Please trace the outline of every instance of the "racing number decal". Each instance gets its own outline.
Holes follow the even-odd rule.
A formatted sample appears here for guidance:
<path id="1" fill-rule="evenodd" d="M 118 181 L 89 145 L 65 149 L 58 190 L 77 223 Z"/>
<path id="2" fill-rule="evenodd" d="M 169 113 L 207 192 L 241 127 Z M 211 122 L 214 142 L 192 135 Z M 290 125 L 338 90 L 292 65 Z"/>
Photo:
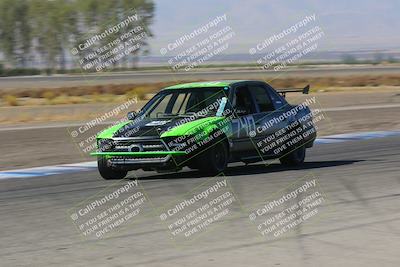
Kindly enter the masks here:
<path id="1" fill-rule="evenodd" d="M 248 115 L 246 116 L 240 117 L 238 120 L 238 127 L 237 136 L 239 139 L 241 130 L 244 129 L 246 133 L 246 136 L 250 136 L 250 132 L 255 132 L 255 127 L 256 129 L 254 117 L 252 115 Z"/>

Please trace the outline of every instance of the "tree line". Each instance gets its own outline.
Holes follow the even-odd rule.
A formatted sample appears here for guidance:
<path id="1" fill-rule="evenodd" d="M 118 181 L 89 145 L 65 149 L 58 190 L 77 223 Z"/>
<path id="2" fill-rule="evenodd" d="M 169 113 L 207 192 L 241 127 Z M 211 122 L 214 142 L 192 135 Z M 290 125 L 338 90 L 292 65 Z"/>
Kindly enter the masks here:
<path id="1" fill-rule="evenodd" d="M 153 20 L 154 4 L 152 0 L 115 0 L 111 1 L 93 0 L 0 0 L 0 52 L 5 62 L 11 68 L 27 68 L 38 62 L 49 70 L 66 69 L 66 59 L 70 57 L 70 49 L 76 46 L 91 34 L 95 34 L 102 31 L 107 27 L 116 24 L 132 13 L 133 8 L 140 15 L 141 23 L 147 30 L 147 37 L 152 35 L 148 29 Z M 144 39 L 140 51 L 146 53 L 147 43 Z M 135 60 L 132 56 L 130 58 L 124 60 Z M 103 42 L 110 40 L 111 36 Z M 139 53 L 139 50 L 134 53 Z"/>

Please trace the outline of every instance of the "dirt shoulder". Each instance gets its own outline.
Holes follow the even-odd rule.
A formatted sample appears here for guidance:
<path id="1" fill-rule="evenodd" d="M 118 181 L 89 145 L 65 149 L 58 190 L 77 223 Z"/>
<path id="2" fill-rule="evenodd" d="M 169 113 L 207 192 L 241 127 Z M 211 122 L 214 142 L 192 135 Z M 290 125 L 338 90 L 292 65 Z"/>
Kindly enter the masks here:
<path id="1" fill-rule="evenodd" d="M 102 103 L 77 104 L 61 105 L 27 106 L 5 107 L 0 107 L 0 127 L 26 126 L 41 125 L 48 125 L 74 123 L 82 123 L 93 119 L 116 108 L 127 101 L 123 100 L 114 102 Z M 293 94 L 287 96 L 290 103 L 300 102 L 310 96 L 315 96 L 322 108 L 342 107 L 364 105 L 379 105 L 400 103 L 400 87 L 395 87 L 384 86 L 380 87 L 346 88 L 326 88 L 319 92 L 313 92 L 309 95 Z M 110 122 L 124 117 L 128 110 L 138 110 L 148 101 L 140 99 L 137 103 L 133 103 L 126 109 L 122 111 L 111 119 Z"/>

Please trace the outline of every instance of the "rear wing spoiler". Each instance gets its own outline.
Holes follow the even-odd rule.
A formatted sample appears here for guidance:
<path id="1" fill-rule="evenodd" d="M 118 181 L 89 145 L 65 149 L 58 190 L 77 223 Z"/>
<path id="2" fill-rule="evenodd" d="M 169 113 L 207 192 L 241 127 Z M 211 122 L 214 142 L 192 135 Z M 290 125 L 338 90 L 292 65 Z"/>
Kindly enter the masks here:
<path id="1" fill-rule="evenodd" d="M 310 85 L 308 85 L 303 88 L 288 88 L 276 89 L 276 91 L 284 97 L 286 97 L 286 93 L 293 92 L 302 92 L 302 94 L 307 94 L 309 93 Z"/>

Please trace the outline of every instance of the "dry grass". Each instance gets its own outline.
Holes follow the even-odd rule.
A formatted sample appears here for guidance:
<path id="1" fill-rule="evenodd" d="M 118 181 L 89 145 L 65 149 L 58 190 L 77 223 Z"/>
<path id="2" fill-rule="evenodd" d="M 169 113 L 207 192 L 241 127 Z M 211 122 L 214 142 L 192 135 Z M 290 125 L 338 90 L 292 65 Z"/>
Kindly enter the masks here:
<path id="1" fill-rule="evenodd" d="M 128 84 L 116 85 L 112 84 L 108 85 L 83 86 L 73 87 L 68 87 L 45 89 L 17 89 L 12 91 L 12 94 L 18 98 L 28 97 L 33 98 L 40 98 L 53 99 L 58 96 L 62 95 L 71 96 L 104 95 L 102 94 L 119 95 L 124 95 L 132 90 L 136 90 L 138 95 L 145 93 L 157 91 L 164 87 L 177 83 L 173 82 L 171 83 L 163 83 L 141 84 Z M 0 91 L 0 96 L 2 96 L 8 90 Z"/>
<path id="2" fill-rule="evenodd" d="M 70 104 L 93 103 L 102 103 L 117 102 L 122 99 L 124 100 L 136 97 L 140 100 L 148 99 L 148 95 L 157 91 L 164 87 L 168 86 L 176 83 L 156 83 L 154 84 L 150 84 L 134 85 L 130 84 L 126 85 L 115 85 L 93 86 L 70 87 L 47 89 L 30 89 L 9 91 L 6 95 L 5 91 L 0 92 L 0 96 L 2 96 L 4 100 L 4 105 L 9 106 L 17 105 L 18 101 L 22 105 L 49 105 Z"/>
<path id="3" fill-rule="evenodd" d="M 298 78 L 292 78 L 278 79 L 271 81 L 271 85 L 276 88 L 293 87 L 299 87 L 303 86 L 307 84 L 311 84 L 312 90 L 317 90 L 326 88 L 331 87 L 367 87 L 390 86 L 400 86 L 400 75 L 390 75 L 374 76 L 360 76 L 338 77 L 320 77 Z"/>
<path id="4" fill-rule="evenodd" d="M 50 101 L 56 98 L 57 96 L 56 92 L 53 90 L 47 90 L 49 91 L 44 91 L 41 96 L 43 98 L 48 99 L 46 100 Z"/>
<path id="5" fill-rule="evenodd" d="M 3 97 L 3 101 L 4 101 L 6 105 L 11 106 L 18 106 L 19 104 L 16 96 L 12 95 L 4 95 Z"/>
<path id="6" fill-rule="evenodd" d="M 136 96 L 139 100 L 146 100 L 150 94 L 158 91 L 162 88 L 177 83 L 190 82 L 188 81 L 183 81 L 179 82 L 175 82 L 142 84 L 104 85 L 88 86 L 70 87 L 47 89 L 22 89 L 9 91 L 5 90 L 1 91 L 0 95 L 3 99 L 3 105 L 9 106 L 24 105 L 50 105 L 69 104 L 92 103 L 104 103 L 120 101 L 122 99 L 129 99 Z M 301 87 L 307 84 L 311 84 L 311 91 L 331 91 L 335 88 L 366 88 L 388 86 L 400 86 L 400 75 L 382 75 L 378 76 L 369 75 L 365 76 L 327 77 L 288 78 L 280 78 L 272 80 L 270 83 L 274 88 L 297 87 Z"/>
<path id="7" fill-rule="evenodd" d="M 157 91 L 159 90 L 149 87 L 140 86 L 132 89 L 125 94 L 126 95 L 126 99 L 130 99 L 137 96 L 138 100 L 144 100 L 148 99 L 148 95 Z"/>

